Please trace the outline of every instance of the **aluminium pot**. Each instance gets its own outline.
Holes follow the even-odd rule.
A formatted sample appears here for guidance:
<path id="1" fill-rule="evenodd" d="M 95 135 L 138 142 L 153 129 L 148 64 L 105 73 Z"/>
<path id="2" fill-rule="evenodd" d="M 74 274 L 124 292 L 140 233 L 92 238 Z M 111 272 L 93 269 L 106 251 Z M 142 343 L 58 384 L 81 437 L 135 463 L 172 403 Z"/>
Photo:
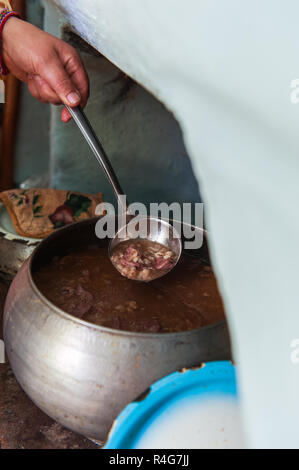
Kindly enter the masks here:
<path id="1" fill-rule="evenodd" d="M 63 228 L 55 232 L 41 242 L 32 255 L 24 264 L 13 281 L 7 297 L 4 314 L 4 335 L 6 351 L 10 364 L 19 383 L 36 405 L 55 420 L 70 429 L 91 438 L 104 440 L 115 418 L 124 407 L 142 393 L 154 382 L 166 375 L 179 369 L 199 366 L 202 362 L 230 359 L 230 348 L 227 327 L 225 321 L 188 332 L 158 334 L 150 333 L 136 333 L 116 330 L 91 324 L 66 313 L 55 306 L 43 296 L 34 283 L 32 274 L 55 256 L 60 256 L 75 248 L 104 243 L 95 236 L 95 218 L 83 221 Z M 204 253 L 205 247 L 198 251 Z"/>

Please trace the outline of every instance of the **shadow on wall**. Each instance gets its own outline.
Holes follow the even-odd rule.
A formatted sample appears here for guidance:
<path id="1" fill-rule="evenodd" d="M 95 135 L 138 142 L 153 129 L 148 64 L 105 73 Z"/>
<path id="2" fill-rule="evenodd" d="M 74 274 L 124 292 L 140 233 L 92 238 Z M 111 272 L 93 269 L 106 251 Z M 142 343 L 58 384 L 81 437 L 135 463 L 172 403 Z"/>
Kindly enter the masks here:
<path id="1" fill-rule="evenodd" d="M 146 203 L 153 201 L 178 202 L 200 201 L 198 188 L 184 144 L 180 127 L 172 114 L 147 91 L 123 73 L 115 66 L 76 35 L 66 30 L 63 38 L 79 50 L 89 74 L 91 85 L 91 93 L 86 112 L 113 164 L 123 187 L 130 201 L 140 201 Z M 102 171 L 74 123 L 63 125 L 60 121 L 60 109 L 52 107 L 51 143 L 51 185 L 57 188 L 94 192 L 102 191 L 106 201 L 115 202 L 114 196 Z"/>

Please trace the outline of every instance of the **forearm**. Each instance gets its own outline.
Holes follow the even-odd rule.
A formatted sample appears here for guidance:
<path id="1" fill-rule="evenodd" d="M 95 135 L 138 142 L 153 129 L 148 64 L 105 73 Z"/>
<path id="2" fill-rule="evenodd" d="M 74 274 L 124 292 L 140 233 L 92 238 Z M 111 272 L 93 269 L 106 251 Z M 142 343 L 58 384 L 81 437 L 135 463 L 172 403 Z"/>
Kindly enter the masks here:
<path id="1" fill-rule="evenodd" d="M 6 8 L 10 9 L 11 11 L 12 9 L 12 2 L 9 0 L 0 0 L 0 10 Z"/>
<path id="2" fill-rule="evenodd" d="M 80 57 L 74 48 L 57 38 L 39 29 L 27 22 L 11 16 L 15 13 L 3 12 L 1 43 L 1 65 L 4 72 L 9 71 L 20 80 L 27 83 L 29 90 L 34 97 L 40 101 L 59 105 L 64 104 L 71 106 L 76 106 L 80 104 L 84 107 L 87 101 L 89 93 L 89 81 L 83 64 Z M 0 0 L 0 12 L 2 8 L 16 9 L 21 2 L 8 0 Z M 65 109 L 61 118 L 65 121 L 70 119 L 69 113 Z"/>

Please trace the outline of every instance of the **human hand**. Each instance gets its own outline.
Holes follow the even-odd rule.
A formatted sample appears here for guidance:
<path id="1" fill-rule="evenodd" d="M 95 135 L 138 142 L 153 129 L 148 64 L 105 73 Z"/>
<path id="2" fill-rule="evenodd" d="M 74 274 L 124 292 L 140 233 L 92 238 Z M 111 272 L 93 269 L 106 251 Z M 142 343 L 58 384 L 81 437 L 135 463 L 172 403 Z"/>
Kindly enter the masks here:
<path id="1" fill-rule="evenodd" d="M 2 35 L 2 54 L 4 62 L 9 71 L 20 80 L 26 83 L 31 94 L 40 101 L 57 105 L 66 104 L 72 107 L 79 105 L 85 107 L 89 94 L 89 80 L 80 56 L 72 46 L 24 21 L 13 17 L 6 22 Z M 61 116 L 62 122 L 68 122 L 71 118 L 69 112 L 64 108 Z"/>

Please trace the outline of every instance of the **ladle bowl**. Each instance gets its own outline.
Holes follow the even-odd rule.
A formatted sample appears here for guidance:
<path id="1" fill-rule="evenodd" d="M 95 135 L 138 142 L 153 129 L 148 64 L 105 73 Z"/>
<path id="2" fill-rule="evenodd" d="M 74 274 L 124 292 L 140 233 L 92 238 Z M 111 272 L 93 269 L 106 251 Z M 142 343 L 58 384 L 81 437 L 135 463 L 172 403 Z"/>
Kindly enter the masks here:
<path id="1" fill-rule="evenodd" d="M 180 258 L 182 251 L 182 244 L 180 236 L 177 230 L 165 220 L 152 217 L 141 217 L 136 221 L 133 219 L 119 229 L 113 239 L 110 240 L 108 254 L 109 252 L 110 260 L 114 250 L 124 242 L 131 240 L 134 244 L 134 240 L 144 239 L 154 243 L 158 243 L 174 253 L 174 261 L 170 269 L 163 271 L 156 270 L 154 275 L 147 282 L 163 276 L 171 271 L 177 263 Z M 138 282 L 144 282 L 144 280 L 138 280 Z M 136 238 L 136 233 L 140 235 Z M 136 225 L 138 226 L 136 232 Z"/>

